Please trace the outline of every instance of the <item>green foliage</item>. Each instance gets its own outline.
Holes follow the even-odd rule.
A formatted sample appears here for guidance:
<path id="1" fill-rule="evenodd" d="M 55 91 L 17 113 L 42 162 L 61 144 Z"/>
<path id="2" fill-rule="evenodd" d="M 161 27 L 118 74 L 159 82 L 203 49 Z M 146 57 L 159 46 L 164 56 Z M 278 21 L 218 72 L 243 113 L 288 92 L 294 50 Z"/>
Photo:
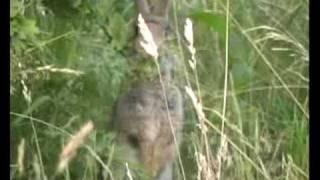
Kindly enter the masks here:
<path id="1" fill-rule="evenodd" d="M 111 131 L 112 109 L 117 98 L 132 84 L 150 79 L 156 75 L 153 61 L 143 61 L 132 56 L 126 51 L 132 49 L 132 42 L 135 31 L 134 27 L 136 11 L 133 1 L 99 0 L 29 0 L 10 0 L 10 123 L 11 134 L 10 143 L 10 175 L 12 179 L 49 179 L 97 179 L 101 169 L 97 157 L 109 166 L 116 172 L 124 170 L 123 156 L 113 148 L 115 133 Z M 224 132 L 233 144 L 229 143 L 222 166 L 221 179 L 308 179 L 309 149 L 308 135 L 309 121 L 303 111 L 308 114 L 308 69 L 309 65 L 308 12 L 308 2 L 296 0 L 268 1 L 241 0 L 236 2 L 230 1 L 229 36 L 225 36 L 226 26 L 225 1 L 176 1 L 172 11 L 179 16 L 191 17 L 194 24 L 194 32 L 197 66 L 197 72 L 192 72 L 188 65 L 190 53 L 184 53 L 184 46 L 171 48 L 173 52 L 184 55 L 180 63 L 185 63 L 187 69 L 178 69 L 181 76 L 177 85 L 184 87 L 185 72 L 187 73 L 192 87 L 196 91 L 199 84 L 201 101 L 208 121 L 221 130 L 222 119 L 218 113 L 222 112 L 224 93 L 226 40 L 229 40 L 228 54 L 229 59 L 226 119 Z M 197 116 L 188 96 L 185 94 L 185 122 L 180 153 L 187 179 L 197 179 L 198 167 L 195 151 L 200 152 L 206 156 L 204 136 L 200 130 Z M 75 133 L 86 120 L 93 120 L 96 129 L 87 142 L 92 151 L 82 147 L 65 172 L 57 177 L 55 173 L 60 150 L 70 137 L 66 132 Z M 217 158 L 221 135 L 214 129 L 208 125 L 207 138 L 212 160 Z M 21 175 L 17 160 L 19 143 L 25 139 L 25 149 L 24 168 Z M 177 22 L 170 16 L 171 23 L 183 27 L 184 19 L 179 17 Z M 139 174 L 141 169 L 140 165 L 130 164 L 130 168 Z M 175 173 L 178 180 L 182 179 L 180 168 L 176 166 Z M 83 73 L 78 76 L 70 70 Z M 271 178 L 266 178 L 265 173 Z"/>
<path id="2" fill-rule="evenodd" d="M 220 36 L 224 37 L 225 36 L 226 28 L 226 19 L 224 15 L 213 12 L 204 11 L 201 11 L 193 13 L 189 16 L 196 22 L 201 22 L 212 28 L 214 31 L 218 32 Z"/>
<path id="3" fill-rule="evenodd" d="M 116 50 L 120 50 L 124 48 L 127 43 L 128 30 L 128 26 L 125 21 L 123 17 L 123 16 L 118 13 L 117 13 L 112 16 L 109 21 L 110 23 L 106 28 L 111 37 L 113 37 L 111 44 Z"/>
<path id="4" fill-rule="evenodd" d="M 15 36 L 20 39 L 24 40 L 30 38 L 32 38 L 39 33 L 39 30 L 37 26 L 36 25 L 36 21 L 32 19 L 22 18 L 17 18 L 19 17 L 15 18 L 14 19 L 11 23 L 11 30 L 10 34 L 11 36 Z"/>
<path id="5" fill-rule="evenodd" d="M 250 87 L 247 85 L 251 85 L 247 82 L 250 82 L 254 77 L 254 69 L 249 64 L 242 62 L 243 63 L 237 62 L 235 62 L 232 66 L 231 71 L 234 78 L 235 88 L 237 89 L 246 88 Z M 246 86 L 248 87 L 245 87 Z"/>
<path id="6" fill-rule="evenodd" d="M 11 90 L 11 112 L 20 114 L 25 116 L 12 115 L 11 122 L 11 128 L 15 140 L 12 145 L 12 149 L 17 149 L 19 141 L 24 138 L 27 146 L 31 147 L 26 152 L 27 156 L 38 159 L 25 164 L 24 176 L 30 178 L 35 177 L 32 168 L 32 164 L 42 166 L 40 159 L 47 165 L 42 169 L 47 177 L 53 176 L 60 151 L 63 144 L 69 137 L 49 126 L 42 125 L 35 122 L 35 133 L 30 126 L 30 119 L 23 116 L 35 117 L 42 121 L 71 132 L 76 131 L 79 126 L 89 119 L 94 121 L 98 135 L 94 141 L 98 146 L 97 153 L 105 154 L 113 140 L 111 136 L 112 132 L 108 131 L 111 110 L 114 103 L 121 91 L 128 73 L 127 59 L 122 54 L 127 49 L 129 27 L 128 20 L 124 15 L 133 12 L 129 11 L 124 12 L 116 6 L 116 1 L 97 1 L 93 3 L 88 1 L 33 1 L 27 2 L 18 0 L 11 2 L 10 11 L 11 37 L 11 47 L 10 51 L 11 59 L 11 76 L 10 80 Z M 79 172 L 78 169 L 84 169 L 89 166 L 98 167 L 96 161 L 80 152 L 83 156 L 75 161 L 87 161 L 88 165 L 74 165 L 69 174 L 72 178 L 81 177 L 95 177 L 98 172 L 92 170 L 88 172 Z M 63 69 L 70 69 L 83 72 L 80 76 L 69 73 Z M 40 144 L 41 152 L 46 152 L 40 155 L 36 153 L 36 143 Z M 20 176 L 16 171 L 12 171 L 12 179 Z M 47 66 L 51 65 L 49 69 L 41 71 L 37 68 Z M 12 157 L 11 162 L 15 163 L 17 150 Z M 48 137 L 54 142 L 48 143 Z M 42 180 L 44 174 L 39 174 Z M 34 140 L 34 136 L 39 138 Z"/>

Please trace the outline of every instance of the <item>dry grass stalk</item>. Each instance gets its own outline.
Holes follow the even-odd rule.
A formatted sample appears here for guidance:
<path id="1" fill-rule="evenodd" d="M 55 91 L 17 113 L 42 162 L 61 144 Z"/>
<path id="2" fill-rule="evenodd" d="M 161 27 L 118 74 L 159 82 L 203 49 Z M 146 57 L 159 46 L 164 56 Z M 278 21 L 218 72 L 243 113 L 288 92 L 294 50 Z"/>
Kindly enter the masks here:
<path id="1" fill-rule="evenodd" d="M 208 130 L 208 129 L 205 124 L 204 121 L 206 119 L 205 115 L 203 111 L 202 105 L 198 100 L 195 94 L 191 88 L 186 86 L 185 89 L 186 92 L 189 96 L 190 97 L 197 114 L 198 118 L 200 122 L 200 124 L 198 126 L 200 129 L 202 133 L 206 133 Z"/>
<path id="2" fill-rule="evenodd" d="M 17 159 L 18 171 L 21 175 L 22 174 L 24 170 L 24 165 L 23 160 L 24 162 L 25 146 L 25 142 L 24 138 L 23 138 L 20 143 L 18 147 L 18 154 Z"/>
<path id="3" fill-rule="evenodd" d="M 41 168 L 38 157 L 36 156 L 35 155 L 32 163 L 33 170 L 35 175 L 34 175 L 33 179 L 38 180 L 42 180 L 42 179 L 44 180 L 45 178 L 41 178 Z"/>
<path id="4" fill-rule="evenodd" d="M 191 54 L 191 60 L 189 60 L 189 64 L 191 68 L 195 71 L 196 69 L 196 60 L 195 55 L 196 51 L 193 45 L 194 40 L 193 35 L 193 29 L 192 22 L 188 17 L 185 22 L 184 31 L 184 35 L 188 43 L 187 47 L 189 51 Z M 207 132 L 207 128 L 204 123 L 205 118 L 205 114 L 204 114 L 201 102 L 196 96 L 191 87 L 186 86 L 185 88 L 186 92 L 189 96 L 191 99 L 197 114 L 200 124 L 198 125 L 202 132 L 203 133 L 205 134 Z"/>
<path id="5" fill-rule="evenodd" d="M 226 139 L 226 135 L 224 134 L 222 134 L 221 137 L 222 138 L 218 153 L 217 154 L 218 164 L 221 165 L 222 163 L 227 161 L 229 157 L 228 154 L 228 143 Z M 220 175 L 221 171 L 218 172 L 218 177 L 220 177 Z"/>
<path id="6" fill-rule="evenodd" d="M 191 60 L 188 61 L 190 66 L 194 71 L 196 67 L 196 61 L 195 56 L 196 50 L 193 45 L 194 41 L 193 34 L 193 30 L 192 21 L 188 18 L 187 18 L 185 23 L 184 30 L 184 35 L 188 43 L 187 47 L 189 51 L 191 54 Z"/>
<path id="7" fill-rule="evenodd" d="M 57 72 L 69 74 L 72 74 L 78 76 L 84 74 L 83 72 L 67 68 L 56 68 L 52 65 L 48 65 L 44 66 L 36 68 L 37 71 L 42 71 Z"/>
<path id="8" fill-rule="evenodd" d="M 197 161 L 198 173 L 197 179 L 200 180 L 216 180 L 215 174 L 212 167 L 211 166 L 208 162 L 204 155 L 200 153 L 196 152 L 195 151 L 196 161 Z"/>
<path id="9" fill-rule="evenodd" d="M 65 145 L 60 155 L 60 159 L 58 165 L 58 172 L 60 172 L 65 169 L 65 168 L 71 160 L 76 154 L 77 153 L 77 149 L 82 145 L 84 141 L 93 130 L 95 128 L 91 120 L 81 127 L 81 128 L 76 134 L 72 136 L 72 137 L 67 144 L 68 145 Z"/>
<path id="10" fill-rule="evenodd" d="M 159 56 L 158 52 L 158 48 L 154 40 L 153 36 L 146 23 L 141 14 L 139 12 L 138 19 L 138 25 L 140 33 L 143 38 L 144 41 L 140 41 L 140 43 L 142 47 L 146 52 L 146 53 L 150 55 L 155 59 L 157 59 Z"/>
<path id="11" fill-rule="evenodd" d="M 213 170 L 213 164 L 209 163 L 212 161 L 208 160 L 210 158 L 208 154 L 207 157 L 208 155 L 207 159 L 203 154 L 199 153 L 196 151 L 195 155 L 197 160 L 198 170 L 198 180 L 215 180 L 216 178 L 215 174 Z M 198 101 L 196 96 L 192 89 L 191 88 L 186 86 L 185 88 L 186 92 L 189 96 L 190 97 L 194 107 L 200 123 L 197 125 L 203 135 L 206 135 L 208 129 L 205 123 L 204 122 L 206 119 L 205 115 L 203 111 L 202 104 Z"/>
<path id="12" fill-rule="evenodd" d="M 22 92 L 24 97 L 28 104 L 30 104 L 32 102 L 31 93 L 31 92 L 26 85 L 24 80 L 23 79 L 19 82 L 21 82 L 23 89 L 23 91 Z"/>
<path id="13" fill-rule="evenodd" d="M 126 174 L 129 179 L 129 180 L 133 180 L 133 178 L 131 174 L 130 170 L 128 166 L 128 165 L 127 161 L 125 165 L 126 165 Z"/>
<path id="14" fill-rule="evenodd" d="M 201 99 L 198 99 L 191 87 L 186 86 L 185 89 L 186 92 L 189 96 L 196 111 L 196 113 L 198 117 L 199 123 L 197 126 L 200 129 L 205 146 L 205 152 L 206 156 L 200 153 L 196 152 L 196 156 L 198 168 L 198 179 L 200 180 L 204 179 L 205 180 L 215 180 L 216 178 L 213 168 L 214 164 L 212 164 L 213 159 L 211 159 L 212 155 L 211 154 L 207 136 L 208 129 L 205 123 L 206 117 L 204 113 L 202 104 Z M 191 68 L 194 72 L 196 77 L 196 81 L 198 90 L 198 97 L 200 98 L 201 96 L 200 87 L 197 74 L 197 64 L 195 56 L 196 50 L 194 47 L 193 42 L 194 44 L 193 31 L 192 22 L 188 17 L 185 22 L 184 31 L 184 35 L 187 42 L 187 48 L 191 55 L 191 59 L 188 61 Z"/>

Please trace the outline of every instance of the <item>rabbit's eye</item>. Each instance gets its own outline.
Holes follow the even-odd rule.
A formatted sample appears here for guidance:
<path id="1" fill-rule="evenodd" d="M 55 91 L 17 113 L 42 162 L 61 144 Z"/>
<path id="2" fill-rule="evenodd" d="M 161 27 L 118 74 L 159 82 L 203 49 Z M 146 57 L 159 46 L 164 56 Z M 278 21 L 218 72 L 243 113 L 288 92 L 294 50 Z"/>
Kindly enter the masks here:
<path id="1" fill-rule="evenodd" d="M 176 107 L 176 102 L 174 98 L 168 98 L 167 105 L 168 105 L 168 109 L 170 110 L 174 110 Z M 162 107 L 163 110 L 166 110 L 166 106 L 165 103 Z"/>
<path id="2" fill-rule="evenodd" d="M 168 102 L 168 106 L 170 110 L 171 108 L 171 110 L 175 108 L 176 104 L 175 99 L 171 98 L 173 99 L 169 99 Z"/>
<path id="3" fill-rule="evenodd" d="M 149 8 L 152 13 L 155 9 L 155 7 L 151 5 Z"/>
<path id="4" fill-rule="evenodd" d="M 132 147 L 137 148 L 139 148 L 139 141 L 137 137 L 133 135 L 129 135 L 128 137 L 128 141 Z"/>

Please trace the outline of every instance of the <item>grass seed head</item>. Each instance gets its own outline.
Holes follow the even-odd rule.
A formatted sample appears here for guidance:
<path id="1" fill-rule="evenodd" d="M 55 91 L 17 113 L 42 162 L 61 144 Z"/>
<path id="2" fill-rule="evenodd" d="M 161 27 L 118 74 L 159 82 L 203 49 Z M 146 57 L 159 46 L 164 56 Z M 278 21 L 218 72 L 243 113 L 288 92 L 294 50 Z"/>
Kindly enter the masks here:
<path id="1" fill-rule="evenodd" d="M 146 23 L 141 14 L 139 14 L 138 17 L 138 25 L 140 33 L 143 38 L 143 41 L 140 42 L 140 44 L 144 50 L 145 50 L 147 54 L 151 55 L 154 59 L 157 59 L 159 55 L 158 52 L 158 48 L 154 40 L 153 36 Z"/>
<path id="2" fill-rule="evenodd" d="M 88 122 L 80 128 L 80 130 L 74 135 L 72 137 L 69 141 L 64 147 L 60 155 L 60 159 L 58 165 L 58 172 L 60 172 L 65 169 L 65 168 L 68 164 L 75 156 L 79 147 L 84 143 L 84 141 L 94 129 L 94 125 L 93 125 L 92 121 L 90 121 Z"/>

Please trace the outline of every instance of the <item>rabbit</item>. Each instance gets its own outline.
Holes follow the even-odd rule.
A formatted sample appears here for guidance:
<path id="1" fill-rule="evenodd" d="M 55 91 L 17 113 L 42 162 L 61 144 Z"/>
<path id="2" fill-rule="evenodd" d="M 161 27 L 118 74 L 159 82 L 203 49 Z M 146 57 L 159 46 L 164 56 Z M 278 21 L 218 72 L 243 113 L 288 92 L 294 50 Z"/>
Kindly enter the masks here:
<path id="1" fill-rule="evenodd" d="M 179 88 L 174 85 L 172 80 L 175 64 L 174 59 L 167 56 L 163 56 L 160 61 L 160 65 L 162 82 L 157 78 L 150 82 L 142 83 L 131 89 L 125 94 L 119 98 L 118 102 L 115 108 L 114 117 L 114 126 L 118 133 L 118 143 L 124 145 L 135 152 L 130 155 L 136 157 L 128 157 L 131 159 L 135 159 L 134 162 L 138 162 L 142 164 L 151 175 L 151 176 L 157 180 L 172 180 L 172 164 L 176 155 L 176 145 L 179 146 L 181 139 L 181 134 L 183 126 L 184 113 L 182 96 Z"/>

